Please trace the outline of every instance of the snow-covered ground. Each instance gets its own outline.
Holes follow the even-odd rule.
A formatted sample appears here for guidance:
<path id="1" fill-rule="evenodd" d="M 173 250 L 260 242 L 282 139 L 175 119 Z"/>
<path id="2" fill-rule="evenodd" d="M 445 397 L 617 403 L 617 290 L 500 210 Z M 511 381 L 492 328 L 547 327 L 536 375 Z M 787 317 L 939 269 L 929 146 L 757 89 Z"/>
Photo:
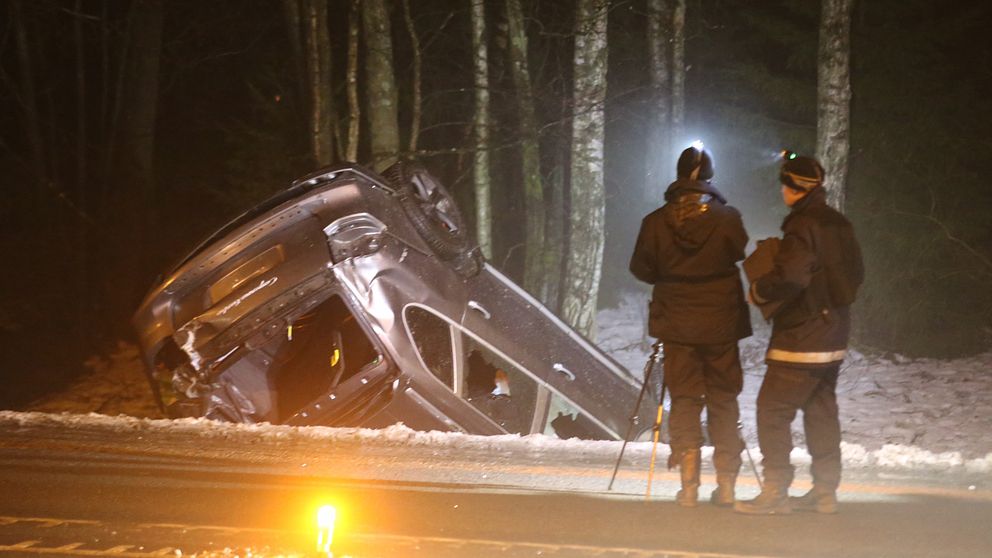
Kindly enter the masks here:
<path id="1" fill-rule="evenodd" d="M 897 356 L 888 358 L 870 356 L 857 351 L 855 346 L 844 363 L 837 388 L 846 458 L 853 458 L 855 453 L 880 451 L 899 459 L 954 463 L 977 458 L 992 462 L 992 352 L 972 357 L 953 360 L 909 359 Z M 648 355 L 644 329 L 646 300 L 630 295 L 616 308 L 602 311 L 599 316 L 601 326 L 597 341 L 601 347 L 629 369 L 640 374 Z M 741 356 L 745 373 L 744 390 L 739 399 L 745 429 L 751 446 L 755 445 L 755 403 L 765 369 L 763 358 L 771 328 L 761 318 L 753 318 L 755 334 L 741 342 Z M 802 445 L 802 430 L 798 420 L 793 429 L 797 444 Z"/>
<path id="2" fill-rule="evenodd" d="M 992 353 L 950 361 L 871 357 L 853 350 L 844 366 L 838 388 L 844 444 L 844 458 L 846 467 L 889 467 L 963 471 L 992 474 Z M 50 413 L 96 413 L 109 416 L 123 415 L 139 418 L 160 418 L 144 376 L 137 348 L 123 342 L 110 357 L 95 357 L 86 364 L 90 372 L 64 392 L 51 395 L 29 407 L 31 411 Z M 599 312 L 597 343 L 626 368 L 640 375 L 650 347 L 644 332 L 646 300 L 631 294 L 618 307 Z M 753 454 L 757 460 L 754 419 L 756 397 L 764 371 L 763 356 L 769 331 L 766 325 L 756 320 L 756 334 L 740 343 L 745 370 L 745 385 L 740 400 L 744 430 Z M 381 431 L 340 432 L 342 436 L 367 436 L 395 437 L 408 443 L 465 444 L 476 437 L 443 433 L 417 434 L 403 428 Z M 568 444 L 571 451 L 616 452 L 616 444 L 608 442 L 551 441 L 540 436 L 522 438 L 511 436 L 471 441 L 486 446 L 505 444 Z M 794 425 L 797 448 L 793 456 L 798 462 L 809 461 L 803 447 L 801 427 Z M 205 421 L 186 421 L 174 427 L 206 429 Z M 255 433 L 266 434 L 268 428 L 285 434 L 284 427 L 253 427 Z M 632 451 L 642 451 L 640 443 L 632 445 Z M 319 435 L 336 435 L 322 428 Z"/>

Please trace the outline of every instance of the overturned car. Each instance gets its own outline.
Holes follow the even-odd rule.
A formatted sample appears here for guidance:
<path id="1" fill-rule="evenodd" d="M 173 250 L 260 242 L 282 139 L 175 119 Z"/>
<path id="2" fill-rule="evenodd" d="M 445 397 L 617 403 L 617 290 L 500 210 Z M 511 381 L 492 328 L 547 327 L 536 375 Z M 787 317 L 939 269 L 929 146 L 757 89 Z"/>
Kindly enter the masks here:
<path id="1" fill-rule="evenodd" d="M 420 165 L 399 163 L 380 175 L 356 165 L 326 168 L 293 182 L 291 186 L 221 228 L 174 268 L 147 296 L 133 318 L 152 386 L 162 410 L 170 417 L 199 416 L 228 421 L 312 425 L 383 427 L 399 421 L 414 429 L 459 431 L 476 434 L 541 433 L 567 438 L 618 439 L 625 434 L 640 388 L 639 381 L 484 260 L 469 237 L 455 203 L 445 188 Z"/>

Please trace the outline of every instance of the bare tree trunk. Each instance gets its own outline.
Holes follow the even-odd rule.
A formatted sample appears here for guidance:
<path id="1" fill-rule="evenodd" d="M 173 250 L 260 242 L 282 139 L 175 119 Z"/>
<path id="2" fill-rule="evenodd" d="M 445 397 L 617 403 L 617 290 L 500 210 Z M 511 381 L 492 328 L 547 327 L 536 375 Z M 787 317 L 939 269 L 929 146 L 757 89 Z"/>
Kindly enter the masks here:
<path id="1" fill-rule="evenodd" d="M 357 78 L 359 34 L 360 0 L 351 0 L 349 9 L 347 77 L 347 95 L 349 111 L 348 134 L 345 160 L 352 162 L 357 162 L 360 124 L 360 108 L 358 96 L 358 82 Z"/>
<path id="2" fill-rule="evenodd" d="M 672 95 L 671 76 L 669 60 L 671 52 L 670 44 L 672 15 L 668 0 L 648 0 L 647 13 L 649 66 L 651 101 L 650 125 L 646 158 L 646 179 L 644 187 L 646 203 L 657 202 L 659 187 L 663 187 L 672 176 L 673 161 L 671 129 L 671 111 Z"/>
<path id="3" fill-rule="evenodd" d="M 333 160 L 332 95 L 330 83 L 331 61 L 330 42 L 327 18 L 327 0 L 306 0 L 306 41 L 308 86 L 310 102 L 310 134 L 311 154 L 317 166 L 325 166 Z"/>
<path id="4" fill-rule="evenodd" d="M 517 93 L 520 124 L 522 166 L 524 185 L 524 201 L 526 220 L 524 288 L 541 299 L 544 294 L 544 286 L 548 278 L 544 258 L 545 207 L 540 165 L 540 152 L 534 102 L 527 55 L 528 43 L 520 0 L 507 0 L 506 4 L 508 25 L 511 72 Z"/>
<path id="5" fill-rule="evenodd" d="M 118 126 L 126 65 L 129 49 L 128 41 L 124 40 L 117 58 L 117 73 L 114 77 L 113 49 L 112 24 L 110 20 L 108 6 L 104 2 L 101 13 L 101 46 L 102 88 L 100 124 L 103 149 L 101 164 L 99 186 L 96 197 L 91 206 L 101 215 L 109 202 L 112 185 L 112 168 L 116 157 Z M 131 18 L 127 18 L 125 25 L 124 38 L 129 34 L 128 30 L 132 24 Z"/>
<path id="6" fill-rule="evenodd" d="M 85 209 L 87 145 L 87 126 L 85 63 L 85 45 L 82 27 L 82 0 L 76 0 L 74 9 L 76 14 L 73 23 L 73 31 L 76 50 L 76 66 L 75 70 L 76 76 L 77 101 L 76 144 L 76 202 L 79 207 Z"/>
<path id="7" fill-rule="evenodd" d="M 491 184 L 489 164 L 489 101 L 488 56 L 486 37 L 485 0 L 469 0 L 471 4 L 472 44 L 475 93 L 474 131 L 474 181 L 476 212 L 476 234 L 479 245 L 484 255 L 488 258 L 492 257 L 492 227 Z"/>
<path id="8" fill-rule="evenodd" d="M 608 0 L 577 0 L 574 64 L 574 102 L 575 112 L 572 122 L 572 149 L 570 203 L 570 249 L 567 255 L 566 288 L 563 301 L 563 318 L 580 332 L 592 337 L 595 327 L 595 319 L 605 240 L 604 134 L 605 128 L 604 106 L 606 93 Z"/>
<path id="9" fill-rule="evenodd" d="M 398 100 L 393 63 L 393 53 L 390 21 L 384 0 L 363 0 L 361 4 L 363 25 L 367 55 L 366 72 L 367 113 L 369 121 L 370 137 L 373 165 L 377 168 L 382 168 L 395 161 L 400 150 L 398 118 Z"/>
<path id="10" fill-rule="evenodd" d="M 76 0 L 74 7 L 75 15 L 73 23 L 73 31 L 76 53 L 77 120 L 76 125 L 76 205 L 84 216 L 87 210 L 87 162 L 88 147 L 86 98 L 85 47 L 82 25 L 82 0 Z M 75 247 L 73 251 L 75 256 L 74 269 L 74 285 L 76 292 L 74 297 L 76 316 L 75 332 L 80 341 L 84 341 L 83 337 L 87 334 L 86 321 L 91 293 L 86 287 L 89 274 L 88 255 L 89 233 L 88 226 L 71 227 L 72 232 L 70 238 Z"/>
<path id="11" fill-rule="evenodd" d="M 154 232 L 160 220 L 155 201 L 157 186 L 154 169 L 156 122 L 158 110 L 164 4 L 163 0 L 134 0 L 128 15 L 120 63 L 117 69 L 119 76 L 117 101 L 111 121 L 111 137 L 116 147 L 109 155 L 107 173 L 116 189 L 107 199 L 110 205 L 105 209 L 121 220 L 121 227 L 109 239 L 105 231 L 98 240 L 101 249 L 110 253 L 113 262 L 93 271 L 101 277 L 95 281 L 108 289 L 103 296 L 119 305 L 137 294 L 138 284 L 114 282 L 115 278 L 146 273 L 150 268 L 148 244 L 156 239 Z M 125 311 L 122 307 L 110 308 L 111 314 Z"/>
<path id="12" fill-rule="evenodd" d="M 411 110 L 411 123 L 408 149 L 411 154 L 416 152 L 421 120 L 421 113 L 422 55 L 419 41 L 410 11 L 409 0 L 403 0 L 404 20 L 411 42 L 413 61 L 413 76 Z"/>
<path id="13" fill-rule="evenodd" d="M 49 179 L 45 163 L 45 151 L 42 137 L 40 116 L 37 104 L 37 93 L 35 84 L 34 67 L 21 1 L 15 0 L 11 5 L 12 19 L 14 30 L 20 73 L 20 83 L 19 92 L 23 114 L 23 128 L 28 141 L 32 171 L 40 192 Z"/>
<path id="14" fill-rule="evenodd" d="M 546 270 L 545 295 L 542 299 L 549 308 L 557 314 L 561 309 L 561 295 L 563 288 L 562 281 L 564 274 L 563 264 L 565 248 L 565 167 L 567 160 L 563 151 L 559 150 L 558 155 L 559 159 L 555 165 L 547 185 L 549 192 L 548 198 L 549 202 L 545 232 L 545 254 Z"/>
<path id="15" fill-rule="evenodd" d="M 163 19 L 163 0 L 137 0 L 132 9 L 128 39 L 131 55 L 125 67 L 127 77 L 120 108 L 119 150 L 123 183 L 129 186 L 136 185 L 141 189 L 142 200 L 147 201 L 152 197 L 155 186 L 153 167 L 156 123 L 158 101 Z"/>
<path id="16" fill-rule="evenodd" d="M 686 7 L 685 0 L 675 0 L 672 21 L 672 83 L 671 102 L 672 106 L 671 137 L 673 142 L 685 142 L 685 82 L 686 78 L 685 55 L 685 25 Z"/>
<path id="17" fill-rule="evenodd" d="M 306 97 L 307 85 L 307 80 L 305 68 L 303 48 L 301 38 L 303 34 L 300 9 L 300 0 L 283 0 L 283 4 L 285 20 L 287 41 L 289 41 L 292 60 L 296 76 L 296 85 L 298 89 L 297 93 L 302 96 Z"/>
<path id="18" fill-rule="evenodd" d="M 851 88 L 850 83 L 850 25 L 853 0 L 823 0 L 820 24 L 818 78 L 818 111 L 816 156 L 827 172 L 824 183 L 828 196 L 828 204 L 843 212 L 846 198 L 846 181 L 848 169 Z"/>
<path id="19" fill-rule="evenodd" d="M 106 147 L 107 143 L 107 133 L 109 129 L 110 99 L 110 26 L 108 22 L 109 16 L 107 3 L 103 3 L 101 7 L 100 32 L 101 75 L 101 93 L 98 126 L 101 140 Z"/>

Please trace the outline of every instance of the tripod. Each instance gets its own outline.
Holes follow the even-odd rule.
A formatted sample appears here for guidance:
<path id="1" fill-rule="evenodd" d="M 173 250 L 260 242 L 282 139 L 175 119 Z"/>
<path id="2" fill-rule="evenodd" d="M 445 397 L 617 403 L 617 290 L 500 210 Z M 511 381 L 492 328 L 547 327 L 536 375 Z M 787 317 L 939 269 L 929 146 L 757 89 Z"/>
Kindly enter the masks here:
<path id="1" fill-rule="evenodd" d="M 651 377 L 661 352 L 662 343 L 659 339 L 652 346 L 652 351 L 645 365 L 643 383 L 633 410 L 630 417 L 629 425 L 608 486 L 607 490 L 611 490 L 615 480 L 622 458 L 635 426 L 639 421 L 639 411 L 644 395 L 648 388 Z M 653 428 L 653 436 L 654 444 L 652 450 L 651 462 L 648 481 L 646 498 L 649 498 L 657 448 L 663 416 L 663 405 L 667 386 L 663 380 L 656 418 Z"/>
<path id="2" fill-rule="evenodd" d="M 645 393 L 649 385 L 651 376 L 657 363 L 661 351 L 662 341 L 656 341 L 652 346 L 652 351 L 645 365 L 643 383 L 633 411 L 630 417 L 630 422 L 607 489 L 611 491 L 626 448 L 632 434 L 634 426 L 638 423 L 639 417 L 638 413 Z M 663 379 L 656 418 L 653 428 L 653 444 L 645 499 L 650 499 L 652 481 L 656 456 L 663 416 L 663 406 L 667 388 L 667 384 Z M 760 488 L 763 488 L 763 484 L 743 433 L 743 423 L 739 420 L 737 426 L 739 436 L 743 444 L 750 465 Z"/>

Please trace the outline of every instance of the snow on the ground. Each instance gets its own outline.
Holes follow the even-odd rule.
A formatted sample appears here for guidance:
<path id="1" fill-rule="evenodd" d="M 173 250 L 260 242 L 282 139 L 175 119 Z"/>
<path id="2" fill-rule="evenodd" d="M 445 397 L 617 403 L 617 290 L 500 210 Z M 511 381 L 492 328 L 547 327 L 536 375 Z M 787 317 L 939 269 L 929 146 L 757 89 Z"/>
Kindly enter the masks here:
<path id="1" fill-rule="evenodd" d="M 845 466 L 945 470 L 949 468 L 976 473 L 992 473 L 992 353 L 949 361 L 870 357 L 853 350 L 844 365 L 838 388 Z M 379 442 L 486 448 L 533 449 L 543 446 L 572 451 L 615 454 L 618 442 L 561 441 L 541 436 L 506 436 L 482 437 L 451 433 L 419 433 L 402 426 L 376 431 L 361 429 L 295 428 L 267 425 L 221 425 L 203 420 L 155 421 L 162 417 L 153 403 L 137 348 L 122 342 L 113 354 L 87 361 L 89 372 L 62 393 L 53 394 L 31 406 L 28 411 L 77 414 L 58 418 L 37 414 L 0 413 L 0 420 L 110 421 L 122 428 L 149 427 L 189 430 L 205 437 L 243 428 L 266 437 L 318 437 L 377 438 Z M 631 294 L 618 307 L 599 312 L 597 344 L 624 366 L 640 376 L 652 341 L 644 335 L 646 298 Z M 754 423 L 756 398 L 764 370 L 763 357 L 769 332 L 768 326 L 756 318 L 755 335 L 741 342 L 741 355 L 745 370 L 745 385 L 740 401 L 745 433 L 753 455 L 758 456 Z M 793 428 L 797 446 L 793 458 L 799 463 L 807 462 L 799 419 Z M 631 451 L 647 451 L 645 443 L 633 443 Z"/>
<path id="2" fill-rule="evenodd" d="M 563 440 L 539 434 L 524 436 L 517 435 L 481 436 L 449 432 L 420 432 L 400 424 L 377 430 L 361 428 L 301 427 L 266 424 L 230 424 L 199 418 L 189 418 L 172 420 L 131 417 L 124 415 L 110 416 L 93 413 L 86 414 L 0 411 L 0 426 L 56 426 L 65 431 L 95 427 L 121 433 L 130 432 L 179 434 L 197 439 L 252 440 L 274 444 L 293 444 L 320 441 L 330 444 L 374 444 L 378 446 L 419 447 L 485 455 L 507 454 L 562 455 L 607 461 L 616 456 L 621 443 L 616 441 Z M 992 474 L 992 452 L 980 458 L 966 458 L 959 452 L 937 453 L 916 447 L 886 444 L 873 451 L 860 445 L 842 442 L 842 450 L 845 467 L 850 468 L 899 471 L 904 470 Z M 624 455 L 634 458 L 648 456 L 652 450 L 652 442 L 630 442 Z M 796 448 L 791 456 L 795 465 L 809 465 L 809 455 L 801 448 Z M 662 445 L 658 455 L 662 462 L 667 455 L 667 447 Z M 706 446 L 703 450 L 704 459 L 709 460 L 713 449 Z M 752 447 L 751 452 L 756 461 L 760 459 L 760 451 Z"/>
<path id="3" fill-rule="evenodd" d="M 866 452 L 885 450 L 888 459 L 910 461 L 955 461 L 992 456 L 992 352 L 955 360 L 911 359 L 898 356 L 888 358 L 867 356 L 854 347 L 844 362 L 837 389 L 843 439 L 849 448 L 854 445 L 863 447 Z M 648 356 L 650 339 L 644 334 L 646 298 L 630 295 L 616 308 L 599 312 L 600 332 L 597 343 L 628 369 L 640 375 Z M 741 358 L 745 374 L 744 390 L 739 398 L 744 429 L 750 445 L 756 445 L 755 404 L 765 369 L 764 355 L 771 328 L 758 316 L 752 316 L 755 334 L 740 342 Z M 797 445 L 804 445 L 800 418 L 792 427 Z"/>

